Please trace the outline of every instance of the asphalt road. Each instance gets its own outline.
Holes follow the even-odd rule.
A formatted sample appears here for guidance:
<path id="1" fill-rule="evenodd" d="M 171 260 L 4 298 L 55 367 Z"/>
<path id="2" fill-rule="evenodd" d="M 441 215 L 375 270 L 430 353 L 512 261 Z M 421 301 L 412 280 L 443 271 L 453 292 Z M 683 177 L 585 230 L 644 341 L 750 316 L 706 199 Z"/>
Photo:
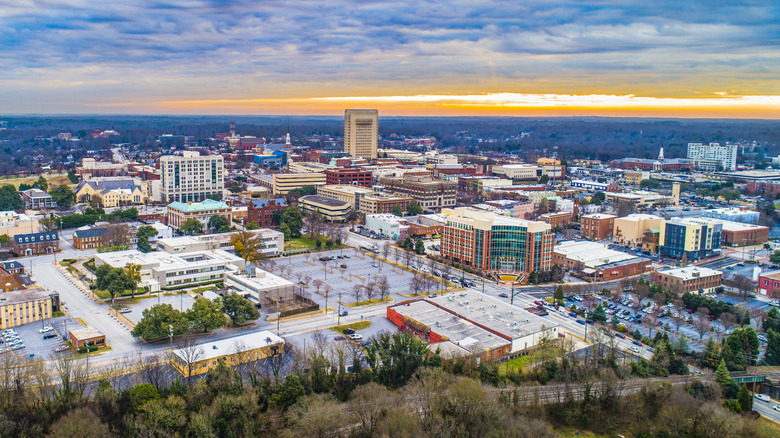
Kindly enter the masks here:
<path id="1" fill-rule="evenodd" d="M 780 402 L 774 399 L 769 403 L 764 402 L 754 398 L 753 401 L 753 410 L 757 411 L 762 415 L 776 422 L 780 423 L 780 411 L 774 410 L 773 407 L 780 406 Z"/>

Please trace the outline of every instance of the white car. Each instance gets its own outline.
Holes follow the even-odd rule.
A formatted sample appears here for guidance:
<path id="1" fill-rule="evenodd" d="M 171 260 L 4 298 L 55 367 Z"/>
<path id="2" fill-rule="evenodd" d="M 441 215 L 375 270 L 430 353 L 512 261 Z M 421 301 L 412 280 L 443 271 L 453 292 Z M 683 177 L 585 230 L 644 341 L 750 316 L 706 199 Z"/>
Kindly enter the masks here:
<path id="1" fill-rule="evenodd" d="M 773 409 L 777 411 L 780 411 L 780 405 L 777 405 L 773 406 Z"/>
<path id="2" fill-rule="evenodd" d="M 640 353 L 640 349 L 639 348 L 635 346 L 631 346 L 630 349 L 632 352 L 636 353 Z"/>
<path id="3" fill-rule="evenodd" d="M 41 334 L 46 333 L 53 330 L 53 327 L 49 326 L 47 326 L 39 330 L 39 331 Z"/>
<path id="4" fill-rule="evenodd" d="M 755 398 L 759 400 L 764 402 L 769 403 L 771 400 L 769 396 L 765 394 L 755 394 Z"/>
<path id="5" fill-rule="evenodd" d="M 347 335 L 350 339 L 355 341 L 364 339 L 363 338 L 362 335 L 355 333 Z"/>

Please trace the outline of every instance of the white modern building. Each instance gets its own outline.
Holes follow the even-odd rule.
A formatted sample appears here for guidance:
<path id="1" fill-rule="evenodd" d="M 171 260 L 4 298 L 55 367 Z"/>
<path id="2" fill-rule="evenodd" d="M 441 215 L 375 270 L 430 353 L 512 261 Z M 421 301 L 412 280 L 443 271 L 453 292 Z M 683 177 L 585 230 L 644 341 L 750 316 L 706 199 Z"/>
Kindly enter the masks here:
<path id="1" fill-rule="evenodd" d="M 155 252 L 145 253 L 134 250 L 112 252 L 95 254 L 95 267 L 107 264 L 116 268 L 124 268 L 129 264 L 139 265 L 141 278 L 138 287 L 147 287 L 152 291 L 163 289 L 216 282 L 224 279 L 226 272 L 238 272 L 246 268 L 244 259 L 222 250 L 199 251 L 177 254 L 172 254 L 165 252 Z"/>
<path id="2" fill-rule="evenodd" d="M 391 214 L 370 214 L 366 216 L 366 221 L 364 229 L 374 233 L 378 236 L 384 236 L 395 240 L 404 239 L 408 236 L 409 230 L 409 225 L 407 224 L 405 219 Z"/>
<path id="3" fill-rule="evenodd" d="M 218 249 L 233 253 L 234 251 L 234 245 L 230 243 L 232 237 L 239 232 L 231 232 L 229 233 L 223 233 L 206 235 L 174 237 L 161 239 L 158 240 L 158 248 L 168 253 L 173 254 L 185 253 L 195 251 L 202 251 Z M 284 234 L 279 231 L 266 228 L 249 231 L 260 239 L 262 245 L 261 252 L 268 257 L 276 256 L 280 254 L 284 251 Z"/>
<path id="4" fill-rule="evenodd" d="M 255 267 L 254 276 L 245 275 L 238 273 L 226 273 L 224 286 L 233 290 L 236 293 L 246 298 L 251 302 L 266 307 L 270 302 L 288 301 L 292 300 L 295 292 L 295 284 L 284 278 Z"/>
<path id="5" fill-rule="evenodd" d="M 710 143 L 706 145 L 701 143 L 688 143 L 687 158 L 693 160 L 695 167 L 701 170 L 712 171 L 734 171 L 736 168 L 736 161 L 738 146 L 734 144 L 727 144 L 723 147 L 718 143 Z"/>
<path id="6" fill-rule="evenodd" d="M 220 155 L 211 155 L 201 156 L 197 151 L 184 151 L 181 156 L 177 155 L 167 155 L 159 158 L 161 175 L 160 194 L 161 202 L 168 203 L 176 201 L 184 203 L 201 201 L 210 196 L 222 197 L 224 188 L 224 158 Z"/>
<path id="7" fill-rule="evenodd" d="M 758 224 L 760 215 L 759 212 L 743 208 L 720 208 L 716 209 L 702 210 L 702 216 L 712 218 L 749 224 Z"/>

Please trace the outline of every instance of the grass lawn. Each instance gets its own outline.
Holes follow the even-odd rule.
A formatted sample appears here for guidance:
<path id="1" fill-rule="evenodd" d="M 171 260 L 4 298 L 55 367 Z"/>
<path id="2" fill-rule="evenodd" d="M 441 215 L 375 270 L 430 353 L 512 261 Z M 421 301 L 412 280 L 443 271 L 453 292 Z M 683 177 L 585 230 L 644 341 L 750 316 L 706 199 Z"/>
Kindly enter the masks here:
<path id="1" fill-rule="evenodd" d="M 102 299 L 110 299 L 111 297 L 110 293 L 106 290 L 94 289 L 93 292 L 95 295 Z M 132 296 L 132 290 L 126 290 L 122 293 L 117 295 L 117 298 L 122 297 L 127 297 Z M 140 288 L 135 293 L 136 297 L 147 293 L 146 289 Z"/>
<path id="2" fill-rule="evenodd" d="M 287 251 L 300 249 L 305 248 L 314 249 L 316 246 L 315 241 L 311 239 L 307 236 L 303 236 L 296 238 L 292 238 L 285 241 L 285 250 Z"/>
<path id="3" fill-rule="evenodd" d="M 0 179 L 4 179 L 3 184 L 12 184 L 18 189 L 19 185 L 23 183 L 30 185 L 38 181 L 39 177 L 38 175 L 23 178 L 5 177 L 1 177 Z M 67 177 L 66 175 L 60 176 L 49 176 L 43 175 L 47 182 L 49 187 L 63 185 L 74 186 Z"/>
<path id="4" fill-rule="evenodd" d="M 56 311 L 52 313 L 52 317 L 58 317 L 65 316 L 65 313 L 61 311 Z"/>
<path id="5" fill-rule="evenodd" d="M 354 303 L 349 303 L 345 304 L 346 306 L 351 307 L 357 307 L 386 302 L 391 302 L 394 300 L 393 299 L 389 297 L 385 297 L 384 299 L 380 298 L 362 301 Z"/>
<path id="6" fill-rule="evenodd" d="M 545 361 L 550 358 L 556 357 L 559 355 L 560 349 L 556 347 L 552 347 L 545 350 L 538 350 L 528 355 L 520 356 L 500 364 L 498 370 L 500 375 L 506 375 L 507 371 L 512 370 L 522 369 L 529 365 Z"/>
<path id="7" fill-rule="evenodd" d="M 359 322 L 331 327 L 331 331 L 332 330 L 339 334 L 343 334 L 343 330 L 349 328 L 357 331 L 360 330 L 365 329 L 371 326 L 371 321 L 359 321 Z"/>
<path id="8" fill-rule="evenodd" d="M 213 290 L 217 289 L 217 287 L 213 285 L 208 285 L 210 286 L 206 286 L 193 289 L 193 292 L 196 293 L 201 293 L 206 291 Z"/>
<path id="9" fill-rule="evenodd" d="M 108 345 L 103 347 L 97 349 L 97 350 L 89 352 L 89 356 L 105 353 L 103 352 L 111 351 L 112 347 Z M 76 357 L 84 357 L 88 354 L 85 352 L 80 354 L 77 350 L 75 353 Z"/>

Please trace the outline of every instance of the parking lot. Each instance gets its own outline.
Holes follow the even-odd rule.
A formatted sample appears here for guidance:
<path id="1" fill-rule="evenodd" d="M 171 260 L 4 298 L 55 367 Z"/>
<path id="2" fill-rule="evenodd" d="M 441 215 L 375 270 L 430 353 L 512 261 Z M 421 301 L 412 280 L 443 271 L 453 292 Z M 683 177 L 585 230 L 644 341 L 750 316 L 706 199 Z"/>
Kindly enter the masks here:
<path id="1" fill-rule="evenodd" d="M 318 304 L 325 308 L 326 285 L 330 287 L 328 295 L 328 307 L 337 306 L 339 293 L 341 295 L 341 304 L 347 304 L 357 302 L 354 292 L 355 285 L 366 285 L 377 281 L 378 277 L 388 278 L 388 296 L 397 302 L 408 298 L 399 294 L 409 295 L 413 293 L 409 283 L 413 277 L 413 273 L 405 269 L 397 267 L 351 249 L 346 249 L 277 259 L 275 267 L 266 264 L 265 269 L 270 269 L 276 274 L 280 274 L 285 269 L 285 276 L 295 282 L 302 281 L 308 285 L 305 289 Z M 317 294 L 316 280 L 323 281 Z M 324 257 L 333 257 L 332 261 L 319 261 Z M 379 291 L 372 294 L 372 299 L 379 298 Z M 359 300 L 364 302 L 367 298 L 364 294 Z M 439 289 L 443 288 L 440 284 L 433 287 Z M 404 264 L 404 260 L 399 260 L 399 264 Z M 391 260 L 395 259 L 390 255 Z"/>
<path id="2" fill-rule="evenodd" d="M 728 266 L 734 265 L 740 262 L 740 260 L 732 257 L 725 256 L 720 258 L 706 261 L 697 264 L 697 266 L 707 267 L 708 268 L 717 270 L 721 270 Z"/>
<path id="3" fill-rule="evenodd" d="M 56 348 L 64 345 L 63 340 L 67 338 L 67 334 L 68 330 L 80 327 L 79 323 L 67 316 L 45 320 L 45 323 L 40 321 L 11 328 L 16 334 L 16 338 L 4 336 L 2 340 L 3 352 L 7 352 L 14 339 L 18 339 L 24 347 L 11 350 L 21 355 L 27 355 L 31 357 L 36 357 L 47 358 L 54 353 Z M 54 329 L 45 333 L 40 332 L 44 326 L 50 326 Z M 49 339 L 43 339 L 46 334 Z M 4 329 L 3 334 L 7 333 Z"/>

